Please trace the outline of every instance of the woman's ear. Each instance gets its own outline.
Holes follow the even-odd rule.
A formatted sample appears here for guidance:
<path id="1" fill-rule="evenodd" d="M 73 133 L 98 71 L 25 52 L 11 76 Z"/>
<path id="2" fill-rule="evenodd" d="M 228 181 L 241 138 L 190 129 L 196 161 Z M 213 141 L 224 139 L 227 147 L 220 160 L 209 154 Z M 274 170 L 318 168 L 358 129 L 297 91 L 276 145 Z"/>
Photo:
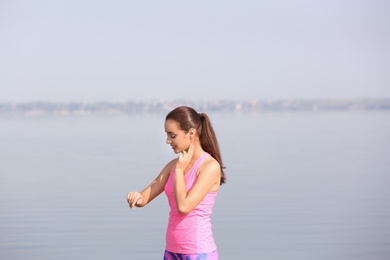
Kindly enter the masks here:
<path id="1" fill-rule="evenodd" d="M 189 130 L 189 135 L 191 141 L 195 136 L 195 130 L 196 129 L 192 128 Z"/>

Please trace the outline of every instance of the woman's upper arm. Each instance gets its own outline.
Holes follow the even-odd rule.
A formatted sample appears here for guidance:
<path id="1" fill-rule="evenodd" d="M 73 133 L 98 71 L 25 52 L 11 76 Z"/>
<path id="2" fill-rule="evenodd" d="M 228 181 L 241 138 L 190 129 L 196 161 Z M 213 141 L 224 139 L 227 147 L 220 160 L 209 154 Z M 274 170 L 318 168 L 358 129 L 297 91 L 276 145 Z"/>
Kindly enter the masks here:
<path id="1" fill-rule="evenodd" d="M 220 176 L 221 172 L 220 170 L 220 166 L 218 162 L 214 160 L 210 160 L 207 164 L 205 164 L 200 171 L 194 184 L 191 189 L 187 193 L 186 200 L 185 211 L 188 212 L 192 211 L 204 198 L 211 189 L 215 185 L 220 182 Z"/>
<path id="2" fill-rule="evenodd" d="M 169 177 L 170 172 L 175 163 L 176 160 L 172 160 L 163 168 L 158 176 L 153 180 L 151 184 L 146 187 L 141 193 L 143 197 L 143 206 L 147 204 L 164 191 L 164 188 L 167 181 Z"/>

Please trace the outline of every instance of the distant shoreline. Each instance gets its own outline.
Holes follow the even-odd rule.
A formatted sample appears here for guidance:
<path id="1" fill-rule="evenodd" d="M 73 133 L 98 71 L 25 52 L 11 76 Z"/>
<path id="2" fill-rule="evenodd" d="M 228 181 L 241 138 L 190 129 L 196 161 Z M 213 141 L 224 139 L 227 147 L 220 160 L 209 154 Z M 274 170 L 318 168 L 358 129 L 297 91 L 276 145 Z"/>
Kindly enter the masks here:
<path id="1" fill-rule="evenodd" d="M 271 100 L 263 99 L 241 100 L 209 100 L 205 101 L 199 100 L 161 100 L 139 101 L 131 101 L 112 102 L 108 101 L 86 102 L 48 102 L 44 101 L 12 103 L 0 103 L 0 115 L 21 115 L 30 116 L 59 115 L 63 116 L 72 115 L 88 116 L 89 115 L 113 115 L 143 113 L 157 113 L 166 112 L 178 106 L 184 105 L 191 106 L 199 111 L 206 112 L 248 112 L 253 113 L 271 111 L 356 111 L 383 110 L 390 110 L 390 98 L 363 98 L 359 99 L 299 99 Z"/>

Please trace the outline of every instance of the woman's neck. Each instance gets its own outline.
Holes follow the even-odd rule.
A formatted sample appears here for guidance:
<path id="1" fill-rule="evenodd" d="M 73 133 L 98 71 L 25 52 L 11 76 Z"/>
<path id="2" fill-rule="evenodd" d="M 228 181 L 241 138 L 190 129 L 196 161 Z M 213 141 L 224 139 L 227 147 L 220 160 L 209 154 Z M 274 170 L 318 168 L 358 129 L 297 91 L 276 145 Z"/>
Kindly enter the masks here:
<path id="1" fill-rule="evenodd" d="M 195 162 L 201 155 L 205 153 L 205 152 L 201 146 L 199 142 L 198 142 L 194 144 L 195 148 L 194 146 L 193 156 L 192 157 L 191 162 Z"/>

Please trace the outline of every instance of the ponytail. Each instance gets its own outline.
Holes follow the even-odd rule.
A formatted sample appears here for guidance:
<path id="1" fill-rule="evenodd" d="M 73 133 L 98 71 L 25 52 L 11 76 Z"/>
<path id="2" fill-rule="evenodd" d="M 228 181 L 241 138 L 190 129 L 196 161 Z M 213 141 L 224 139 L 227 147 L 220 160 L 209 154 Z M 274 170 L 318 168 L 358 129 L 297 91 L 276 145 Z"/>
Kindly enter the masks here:
<path id="1" fill-rule="evenodd" d="M 199 136 L 201 145 L 204 150 L 208 153 L 215 159 L 217 160 L 220 165 L 221 169 L 221 179 L 220 183 L 221 185 L 226 182 L 226 178 L 224 172 L 224 168 L 222 161 L 219 145 L 213 128 L 211 122 L 209 118 L 205 113 L 201 113 L 200 116 L 201 125 L 200 128 L 200 132 Z"/>

